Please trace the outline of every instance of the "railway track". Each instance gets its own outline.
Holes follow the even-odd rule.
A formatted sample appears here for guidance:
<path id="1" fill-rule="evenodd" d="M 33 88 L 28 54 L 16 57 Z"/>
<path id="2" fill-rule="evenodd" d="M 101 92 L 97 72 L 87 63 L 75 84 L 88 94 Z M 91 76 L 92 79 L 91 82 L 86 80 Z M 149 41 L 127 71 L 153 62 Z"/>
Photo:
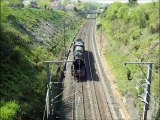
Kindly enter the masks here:
<path id="1" fill-rule="evenodd" d="M 87 96 L 85 95 L 87 95 L 85 91 L 85 81 L 81 82 L 83 81 L 79 82 L 76 82 L 75 87 L 75 93 L 76 91 L 75 98 L 75 110 L 74 108 L 75 112 L 74 110 L 75 115 L 73 116 L 76 116 L 72 119 L 79 120 L 83 120 L 81 119 L 85 120 L 87 119 L 86 116 L 86 106 L 87 106 L 86 102 L 87 104 L 86 100 L 87 102 L 86 98 Z M 78 38 L 81 37 L 79 38 L 85 39 L 85 35 L 84 31 L 87 26 L 87 22 L 86 22 L 80 31 L 80 32 L 78 36 Z M 75 78 L 77 77 L 74 77 L 75 82 L 76 81 Z"/>
<path id="2" fill-rule="evenodd" d="M 95 63 L 94 58 L 92 51 L 93 51 L 92 42 L 93 37 L 92 33 L 94 28 L 93 22 L 90 22 L 91 29 L 90 27 L 89 31 L 90 29 L 89 33 L 90 31 L 88 38 L 89 36 L 88 41 L 89 42 L 85 44 L 88 45 L 88 56 L 87 54 L 88 58 L 87 59 L 89 63 L 90 74 L 91 78 L 91 87 L 93 92 L 92 93 L 94 92 L 94 94 L 91 94 L 96 97 L 93 97 L 94 103 L 94 109 L 96 114 L 95 119 L 100 119 L 100 120 L 104 119 L 108 118 L 107 119 L 111 120 L 112 118 L 107 102 L 105 98 L 104 91 L 102 88 L 101 81 L 98 76 L 96 72 L 96 68 L 94 67 L 97 65 L 93 63 Z"/>
<path id="3" fill-rule="evenodd" d="M 80 119 L 85 119 L 85 113 L 84 102 L 87 101 L 83 99 L 85 94 L 84 92 L 83 94 L 84 89 L 83 91 L 83 85 L 84 87 L 83 83 L 77 83 L 74 76 L 71 77 L 71 72 L 70 67 L 71 69 L 71 63 L 67 63 L 66 77 L 64 81 L 64 91 L 65 89 L 64 93 L 63 98 L 67 98 L 65 97 L 72 95 L 74 96 L 68 97 L 68 98 L 64 100 L 64 104 L 61 111 L 62 115 L 61 116 L 61 120 L 65 120 L 63 119 L 69 120 L 73 120 L 77 119 L 82 120 Z M 84 35 L 84 31 L 86 24 L 84 24 L 78 34 L 76 38 L 77 39 L 78 37 L 82 37 Z M 68 59 L 71 60 L 73 60 L 73 52 L 71 47 L 71 54 L 70 54 Z M 66 88 L 71 85 L 70 84 L 74 85 L 73 86 L 66 90 L 65 88 Z"/>
<path id="4" fill-rule="evenodd" d="M 90 48 L 92 52 L 94 60 L 94 62 L 90 62 L 95 64 L 91 66 L 95 66 L 96 68 L 96 72 L 97 70 L 96 74 L 94 74 L 94 78 L 99 80 L 97 81 L 99 82 L 94 82 L 94 85 L 97 92 L 98 100 L 100 108 L 101 119 L 106 119 L 106 118 L 110 120 L 113 120 L 113 117 L 109 107 L 107 99 L 105 95 L 106 90 L 102 87 L 103 85 L 102 80 L 99 73 L 105 70 L 101 69 L 100 70 L 97 66 L 99 65 L 97 65 L 99 61 L 96 61 L 97 57 L 97 56 L 94 55 L 97 54 L 93 51 L 96 50 L 96 46 L 94 42 L 93 43 L 95 35 L 94 29 L 95 31 L 95 24 L 93 19 L 91 23 L 92 24 L 91 26 L 93 27 L 91 34 L 94 34 L 90 36 L 94 37 L 90 39 L 90 44 L 91 42 Z M 97 73 L 98 76 L 96 76 Z"/>
<path id="5" fill-rule="evenodd" d="M 84 103 L 83 88 L 83 83 L 79 83 L 81 82 L 77 83 L 76 82 L 76 86 L 75 90 L 76 88 L 75 92 L 76 90 L 75 99 L 75 120 L 82 120 L 83 119 L 84 120 L 85 118 L 85 114 Z"/>
<path id="6" fill-rule="evenodd" d="M 96 46 L 95 37 L 95 20 L 88 20 L 83 26 L 78 35 L 77 38 L 79 37 L 83 39 L 85 44 L 85 49 L 86 51 L 85 58 L 87 73 L 87 78 L 86 80 L 77 82 L 74 77 L 70 77 L 71 75 L 70 70 L 71 66 L 69 63 L 67 67 L 69 71 L 65 79 L 67 86 L 69 82 L 74 85 L 72 86 L 68 92 L 66 90 L 66 97 L 72 94 L 74 95 L 65 101 L 66 106 L 64 106 L 64 110 L 62 119 L 73 120 L 106 120 L 106 119 L 110 120 L 121 119 L 121 115 L 119 113 L 118 105 L 116 102 L 112 91 L 107 80 L 106 73 L 105 75 L 104 69 L 100 61 L 100 56 L 98 56 L 98 51 Z M 69 59 L 73 59 L 73 55 L 71 54 Z M 72 50 L 71 53 L 73 52 Z"/>
<path id="7" fill-rule="evenodd" d="M 96 45 L 95 36 L 96 26 L 95 28 L 95 23 L 94 23 L 95 21 L 92 22 L 93 26 L 92 24 L 93 28 L 93 39 L 91 39 L 92 45 L 92 49 L 93 47 L 92 51 L 94 55 L 95 61 L 97 67 L 97 71 L 99 75 L 100 79 L 101 86 L 103 90 L 104 96 L 106 100 L 106 106 L 108 110 L 109 116 L 108 116 L 109 118 L 114 120 L 117 119 L 123 119 L 122 116 L 121 112 L 119 108 L 119 104 L 118 104 L 111 88 L 111 86 L 110 82 L 107 77 L 102 63 L 100 57 L 98 53 L 98 50 Z"/>
<path id="8" fill-rule="evenodd" d="M 90 30 L 92 29 L 90 29 L 86 32 L 88 32 L 87 36 L 88 38 L 86 41 L 86 47 L 87 45 L 86 51 L 87 49 L 87 55 L 86 62 L 88 62 L 86 68 L 87 66 L 88 75 L 87 79 L 88 87 L 88 89 L 92 92 L 87 94 L 92 94 L 90 95 L 91 97 L 92 102 L 91 106 L 92 104 L 92 109 L 94 109 L 94 114 L 92 111 L 92 118 L 95 119 L 99 119 L 97 120 L 101 119 L 100 109 L 100 105 L 98 103 L 98 99 L 95 88 L 94 83 L 93 74 L 92 72 L 91 61 L 92 63 L 91 58 L 92 60 L 91 56 L 90 45 L 91 45 L 90 41 L 91 37 L 90 35 L 92 31 Z M 91 25 L 91 24 L 89 21 L 89 28 Z"/>

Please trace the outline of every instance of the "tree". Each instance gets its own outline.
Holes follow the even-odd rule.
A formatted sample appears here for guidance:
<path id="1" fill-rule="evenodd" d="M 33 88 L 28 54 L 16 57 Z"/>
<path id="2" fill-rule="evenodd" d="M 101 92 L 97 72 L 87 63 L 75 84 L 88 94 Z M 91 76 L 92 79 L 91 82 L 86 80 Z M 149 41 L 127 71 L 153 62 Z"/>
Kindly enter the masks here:
<path id="1" fill-rule="evenodd" d="M 78 11 L 76 7 L 73 8 L 73 9 L 76 13 Z"/>
<path id="2" fill-rule="evenodd" d="M 71 1 L 69 0 L 62 0 L 62 4 L 65 5 L 66 5 Z"/>
<path id="3" fill-rule="evenodd" d="M 46 10 L 47 6 L 49 6 L 50 2 L 49 0 L 39 0 L 38 3 L 41 8 L 45 8 Z"/>
<path id="4" fill-rule="evenodd" d="M 134 4 L 138 3 L 137 2 L 137 0 L 129 0 L 129 3 Z"/>
<path id="5" fill-rule="evenodd" d="M 22 0 L 9 0 L 9 5 L 12 6 L 17 6 L 22 3 Z"/>

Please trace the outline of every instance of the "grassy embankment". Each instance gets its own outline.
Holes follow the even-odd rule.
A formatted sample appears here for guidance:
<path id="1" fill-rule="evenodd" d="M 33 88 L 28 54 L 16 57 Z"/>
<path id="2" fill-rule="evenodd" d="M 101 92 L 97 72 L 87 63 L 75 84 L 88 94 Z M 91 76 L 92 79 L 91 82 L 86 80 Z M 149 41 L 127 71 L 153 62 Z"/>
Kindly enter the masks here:
<path id="1" fill-rule="evenodd" d="M 61 54 L 64 49 L 63 42 L 63 26 L 64 20 L 69 23 L 72 20 L 69 18 L 73 18 L 70 27 L 66 28 L 66 40 L 67 46 L 72 41 L 75 34 L 80 27 L 82 20 L 73 14 L 71 13 L 65 13 L 62 11 L 52 11 L 40 9 L 36 9 L 22 8 L 21 9 L 15 8 L 9 8 L 7 3 L 1 2 L 1 39 L 0 44 L 1 52 L 0 56 L 1 60 L 0 68 L 1 76 L 0 92 L 1 102 L 0 104 L 1 120 L 14 120 L 22 119 L 35 120 L 42 119 L 45 101 L 46 87 L 46 76 L 44 60 L 52 60 L 61 59 Z"/>
<path id="2" fill-rule="evenodd" d="M 115 3 L 109 7 L 100 17 L 99 15 L 98 22 L 102 22 L 102 28 L 105 32 L 104 33 L 106 37 L 107 42 L 107 46 L 105 46 L 105 54 L 106 58 L 110 65 L 112 70 L 116 77 L 116 82 L 120 91 L 124 96 L 129 95 L 136 98 L 137 102 L 136 101 L 136 106 L 142 110 L 142 104 L 137 96 L 142 94 L 144 89 L 137 83 L 137 79 L 141 84 L 145 83 L 145 77 L 144 73 L 147 74 L 147 65 L 127 65 L 131 73 L 130 77 L 128 69 L 124 66 L 123 62 L 137 62 L 135 61 L 142 62 L 154 62 L 153 66 L 152 79 L 151 92 L 154 96 L 156 102 L 160 96 L 159 75 L 158 71 L 160 70 L 159 61 L 159 44 L 160 46 L 159 37 L 159 32 L 160 28 L 159 19 L 159 3 L 153 3 L 141 5 L 131 5 L 119 3 Z M 129 77 L 130 81 L 127 80 Z M 100 35 L 100 30 L 98 32 Z"/>

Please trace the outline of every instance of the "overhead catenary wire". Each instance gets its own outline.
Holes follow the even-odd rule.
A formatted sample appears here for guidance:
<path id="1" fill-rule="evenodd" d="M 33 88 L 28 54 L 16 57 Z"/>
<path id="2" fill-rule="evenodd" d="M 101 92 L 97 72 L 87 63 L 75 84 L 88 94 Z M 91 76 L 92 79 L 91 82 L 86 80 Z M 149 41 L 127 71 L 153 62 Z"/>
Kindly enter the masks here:
<path id="1" fill-rule="evenodd" d="M 60 100 L 53 102 L 56 103 L 60 102 L 76 94 L 76 92 Z"/>
<path id="2" fill-rule="evenodd" d="M 160 77 L 153 69 L 151 69 L 154 74 L 158 77 Z M 150 69 L 150 68 L 149 67 L 149 69 Z"/>
<path id="3" fill-rule="evenodd" d="M 51 79 L 57 71 L 59 69 L 60 65 L 60 63 L 54 72 L 53 71 L 53 64 L 52 66 L 51 70 L 52 68 L 52 70 L 50 78 Z"/>
<path id="4" fill-rule="evenodd" d="M 159 105 L 157 101 L 151 96 L 151 94 L 154 96 L 152 93 L 150 94 L 146 91 L 147 93 L 150 97 L 151 98 L 152 98 L 157 105 Z M 144 88 L 142 89 L 147 89 L 137 80 L 139 79 L 136 79 L 137 83 L 142 87 Z"/>
<path id="5" fill-rule="evenodd" d="M 158 105 L 159 105 L 157 101 L 150 95 L 152 94 L 154 97 L 153 93 L 150 94 L 149 95 L 148 91 L 146 91 L 150 98 L 152 98 L 153 101 Z M 142 66 L 141 68 L 139 64 L 138 63 L 139 69 L 139 71 L 140 69 L 143 73 L 146 79 L 145 79 L 147 82 L 147 77 L 145 73 L 142 68 Z M 145 89 L 147 89 L 137 80 L 136 80 L 139 85 Z M 117 57 L 121 63 L 125 63 L 124 62 Z M 156 74 L 159 78 L 159 76 L 155 73 L 151 68 L 152 72 L 154 72 L 155 76 Z M 129 70 L 129 69 L 126 65 L 125 67 Z"/>
<path id="6" fill-rule="evenodd" d="M 43 114 L 43 120 L 45 119 L 45 117 L 46 113 L 45 115 L 47 108 L 47 104 L 46 102 L 45 104 L 45 108 Z M 47 90 L 47 94 L 48 92 L 50 88 L 48 88 Z M 48 94 L 47 96 L 46 94 L 46 100 L 47 98 Z M 47 100 L 45 101 L 47 102 Z"/>
<path id="7" fill-rule="evenodd" d="M 134 77 L 132 78 L 135 79 L 139 85 L 145 89 L 145 87 L 138 81 L 141 80 L 145 80 L 143 79 L 138 79 Z M 155 96 L 152 92 L 150 93 L 154 96 Z M 142 69 L 138 68 L 137 71 Z M 147 78 L 144 79 L 147 81 Z"/>
<path id="8" fill-rule="evenodd" d="M 46 113 L 45 115 L 47 105 L 45 103 L 45 108 L 43 114 L 43 120 L 45 120 L 45 117 Z"/>
<path id="9" fill-rule="evenodd" d="M 134 77 L 133 79 L 135 79 L 140 86 L 145 90 L 146 88 L 140 83 L 138 79 Z M 152 98 L 157 105 L 158 105 L 158 102 L 146 91 L 148 95 Z M 147 82 L 147 78 L 143 79 L 141 80 L 146 80 Z M 155 96 L 152 92 L 151 94 L 154 96 Z M 142 70 L 140 68 L 137 70 Z"/>
<path id="10" fill-rule="evenodd" d="M 53 98 L 53 100 L 57 98 L 64 93 L 64 89 L 63 92 L 62 92 Z M 74 85 L 75 84 L 77 83 L 75 82 L 71 84 L 71 85 L 66 88 L 67 89 L 68 89 Z"/>
<path id="11" fill-rule="evenodd" d="M 143 70 L 141 66 L 138 64 L 139 67 L 143 74 L 146 79 L 147 79 L 147 75 L 146 74 Z"/>
<path id="12" fill-rule="evenodd" d="M 135 79 L 140 86 L 144 89 L 146 89 L 139 81 L 138 79 L 134 77 L 133 79 Z M 148 92 L 147 94 L 156 102 L 154 103 L 158 104 L 158 103 Z M 150 93 L 154 96 L 155 96 L 152 92 Z M 137 70 L 142 70 L 140 68 Z M 144 79 L 147 81 L 147 78 Z M 145 80 L 143 79 L 142 79 L 140 80 Z"/>
<path id="13" fill-rule="evenodd" d="M 142 71 L 145 75 L 145 79 L 147 83 L 147 79 L 146 75 L 143 70 L 142 67 L 138 66 L 140 67 L 140 71 L 141 69 Z M 151 70 L 152 70 L 153 74 L 154 72 L 156 76 L 157 75 L 158 78 L 159 76 L 153 71 L 153 69 L 148 68 Z M 152 92 L 151 94 L 154 96 Z M 159 80 L 158 79 L 158 81 L 159 81 Z"/>

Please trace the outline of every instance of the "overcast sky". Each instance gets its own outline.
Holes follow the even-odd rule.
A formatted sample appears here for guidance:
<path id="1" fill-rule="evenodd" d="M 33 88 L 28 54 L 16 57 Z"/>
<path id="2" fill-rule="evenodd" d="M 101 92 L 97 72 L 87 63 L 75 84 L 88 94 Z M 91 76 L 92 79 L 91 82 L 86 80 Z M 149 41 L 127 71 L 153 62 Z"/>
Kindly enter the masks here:
<path id="1" fill-rule="evenodd" d="M 93 2 L 106 3 L 112 3 L 116 1 L 119 1 L 125 3 L 129 1 L 127 0 L 81 0 L 79 1 L 86 2 Z M 137 0 L 139 4 L 140 3 L 148 3 L 154 1 L 159 1 L 157 0 Z M 72 0 L 75 1 L 77 0 Z"/>

